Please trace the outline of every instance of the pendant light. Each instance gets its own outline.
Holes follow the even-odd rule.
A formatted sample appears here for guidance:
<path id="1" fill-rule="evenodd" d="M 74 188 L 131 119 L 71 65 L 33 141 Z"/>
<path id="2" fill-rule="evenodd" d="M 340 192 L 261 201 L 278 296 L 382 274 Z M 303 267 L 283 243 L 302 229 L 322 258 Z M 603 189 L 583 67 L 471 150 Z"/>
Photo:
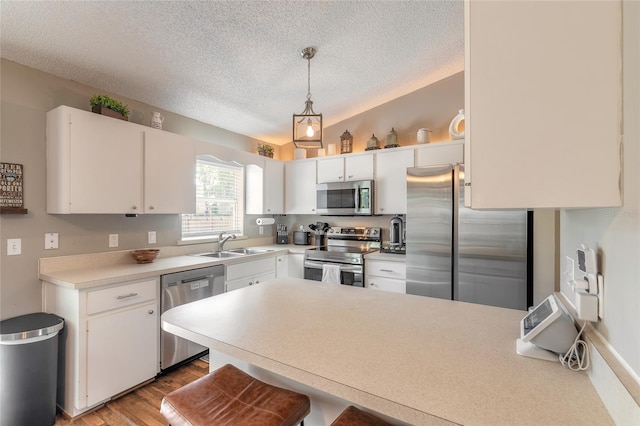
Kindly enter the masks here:
<path id="1" fill-rule="evenodd" d="M 322 148 L 322 114 L 317 114 L 313 111 L 311 98 L 310 85 L 310 60 L 314 57 L 316 50 L 312 47 L 307 47 L 301 51 L 302 58 L 308 60 L 308 89 L 307 98 L 305 102 L 305 108 L 302 113 L 293 115 L 293 141 L 296 148 L 315 149 Z"/>

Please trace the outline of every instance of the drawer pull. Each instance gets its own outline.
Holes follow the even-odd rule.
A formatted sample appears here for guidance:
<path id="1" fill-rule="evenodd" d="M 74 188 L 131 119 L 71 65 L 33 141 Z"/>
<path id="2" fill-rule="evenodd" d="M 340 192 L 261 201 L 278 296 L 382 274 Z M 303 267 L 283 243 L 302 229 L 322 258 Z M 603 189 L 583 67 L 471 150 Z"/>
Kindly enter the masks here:
<path id="1" fill-rule="evenodd" d="M 148 310 L 148 314 L 152 315 L 154 312 L 154 310 Z"/>
<path id="2" fill-rule="evenodd" d="M 390 269 L 380 269 L 380 271 L 385 272 L 393 273 L 394 271 Z"/>
<path id="3" fill-rule="evenodd" d="M 132 297 L 138 296 L 138 293 L 129 293 L 131 294 L 117 296 L 117 300 L 120 300 Z"/>

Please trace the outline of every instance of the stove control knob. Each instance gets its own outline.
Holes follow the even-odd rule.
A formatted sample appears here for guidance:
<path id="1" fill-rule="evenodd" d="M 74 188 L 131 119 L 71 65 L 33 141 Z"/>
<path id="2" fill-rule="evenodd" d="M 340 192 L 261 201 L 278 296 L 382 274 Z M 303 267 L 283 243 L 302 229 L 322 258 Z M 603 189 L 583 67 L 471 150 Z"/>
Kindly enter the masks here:
<path id="1" fill-rule="evenodd" d="M 372 229 L 371 231 L 373 235 L 376 235 L 378 233 L 377 229 Z"/>

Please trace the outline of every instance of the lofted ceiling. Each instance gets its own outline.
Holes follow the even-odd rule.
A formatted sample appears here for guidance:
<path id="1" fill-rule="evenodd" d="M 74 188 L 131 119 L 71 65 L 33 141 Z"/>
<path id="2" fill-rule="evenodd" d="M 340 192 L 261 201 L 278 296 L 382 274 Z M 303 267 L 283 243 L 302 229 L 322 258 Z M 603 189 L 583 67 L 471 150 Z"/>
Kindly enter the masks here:
<path id="1" fill-rule="evenodd" d="M 2 0 L 0 4 L 1 24 L 1 56 L 6 59 L 226 129 L 279 145 L 291 142 L 291 114 L 303 112 L 307 91 L 307 61 L 301 58 L 300 51 L 307 46 L 317 48 L 316 56 L 311 60 L 311 91 L 315 112 L 323 114 L 324 125 L 328 126 L 461 71 L 464 67 L 463 0 L 383 1 L 14 1 Z"/>

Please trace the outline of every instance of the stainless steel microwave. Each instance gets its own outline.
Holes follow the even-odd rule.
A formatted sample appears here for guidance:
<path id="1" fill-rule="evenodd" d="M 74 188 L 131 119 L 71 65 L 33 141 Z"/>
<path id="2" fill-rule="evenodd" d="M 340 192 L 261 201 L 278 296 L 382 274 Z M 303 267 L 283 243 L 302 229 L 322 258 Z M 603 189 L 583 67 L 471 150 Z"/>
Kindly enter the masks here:
<path id="1" fill-rule="evenodd" d="M 374 180 L 366 180 L 364 181 L 340 182 L 325 183 L 317 184 L 317 213 L 321 215 L 351 216 L 362 215 L 373 215 L 374 211 L 373 205 L 374 201 Z"/>

